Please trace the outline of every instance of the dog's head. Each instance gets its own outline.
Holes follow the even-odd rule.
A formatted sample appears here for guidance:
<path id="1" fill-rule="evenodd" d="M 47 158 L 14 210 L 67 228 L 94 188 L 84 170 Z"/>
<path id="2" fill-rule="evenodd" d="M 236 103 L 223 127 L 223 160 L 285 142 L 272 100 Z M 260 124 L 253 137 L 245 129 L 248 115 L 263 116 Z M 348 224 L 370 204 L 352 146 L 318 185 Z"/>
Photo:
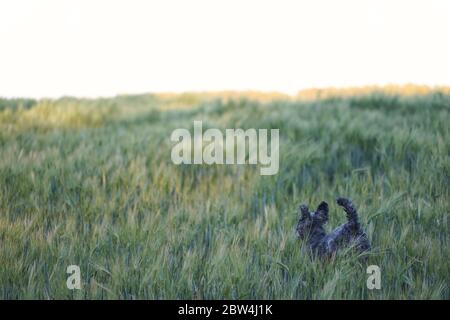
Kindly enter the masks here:
<path id="1" fill-rule="evenodd" d="M 328 204 L 325 202 L 321 202 L 315 212 L 310 212 L 307 205 L 302 204 L 299 208 L 299 213 L 300 217 L 296 227 L 296 232 L 297 236 L 301 239 L 305 239 L 309 237 L 309 235 L 315 230 L 313 229 L 322 228 L 324 224 L 328 221 Z"/>

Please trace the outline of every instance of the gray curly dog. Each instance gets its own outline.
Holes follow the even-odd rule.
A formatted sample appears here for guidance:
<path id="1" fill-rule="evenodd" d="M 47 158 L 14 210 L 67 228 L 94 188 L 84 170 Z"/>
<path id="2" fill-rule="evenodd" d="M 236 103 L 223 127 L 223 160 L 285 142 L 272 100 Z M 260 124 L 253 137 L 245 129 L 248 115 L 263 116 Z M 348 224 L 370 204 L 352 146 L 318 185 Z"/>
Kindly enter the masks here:
<path id="1" fill-rule="evenodd" d="M 365 232 L 363 231 L 359 222 L 357 211 L 350 199 L 340 197 L 336 199 L 337 204 L 343 208 L 346 213 L 347 218 L 347 222 L 341 225 L 327 235 L 324 226 L 328 220 L 328 214 L 329 210 L 327 202 L 321 202 L 315 212 L 310 212 L 307 205 L 302 204 L 299 208 L 300 218 L 296 227 L 296 233 L 299 238 L 306 241 L 309 248 L 320 256 L 333 256 L 338 250 L 347 246 L 352 246 L 360 253 L 371 250 L 370 242 Z"/>

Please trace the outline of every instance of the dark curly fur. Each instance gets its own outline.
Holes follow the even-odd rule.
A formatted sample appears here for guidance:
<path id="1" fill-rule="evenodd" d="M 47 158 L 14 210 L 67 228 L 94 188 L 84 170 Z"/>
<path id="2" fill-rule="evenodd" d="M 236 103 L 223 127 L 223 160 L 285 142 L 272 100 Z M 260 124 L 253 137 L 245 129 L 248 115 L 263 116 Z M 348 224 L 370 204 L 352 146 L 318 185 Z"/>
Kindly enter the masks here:
<path id="1" fill-rule="evenodd" d="M 352 245 L 360 253 L 370 250 L 370 242 L 366 234 L 362 229 L 359 222 L 357 211 L 350 199 L 342 198 L 337 198 L 336 201 L 344 210 L 347 216 L 347 222 L 341 225 L 328 234 L 325 231 L 324 226 L 328 220 L 328 204 L 325 202 L 320 203 L 315 212 L 310 212 L 307 206 L 303 204 L 299 207 L 300 217 L 296 227 L 296 233 L 299 238 L 306 241 L 311 250 L 322 256 L 332 255 L 341 248 Z"/>

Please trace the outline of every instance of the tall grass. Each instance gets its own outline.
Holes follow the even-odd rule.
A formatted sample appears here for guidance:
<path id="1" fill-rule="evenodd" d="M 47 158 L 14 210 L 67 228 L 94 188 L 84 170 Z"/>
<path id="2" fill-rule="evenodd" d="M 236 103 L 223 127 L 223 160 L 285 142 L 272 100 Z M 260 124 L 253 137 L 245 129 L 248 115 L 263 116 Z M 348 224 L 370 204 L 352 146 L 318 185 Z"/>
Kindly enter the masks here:
<path id="1" fill-rule="evenodd" d="M 55 101 L 2 101 L 0 114 L 0 297 L 6 299 L 30 298 L 47 299 L 175 299 L 180 298 L 365 299 L 448 299 L 450 274 L 449 221 L 450 136 L 449 131 L 450 95 L 436 92 L 426 95 L 405 97 L 381 94 L 338 97 L 303 102 L 285 99 L 269 102 L 259 102 L 241 97 L 204 99 L 188 96 L 174 102 L 171 97 L 149 95 L 97 100 L 64 99 Z M 280 172 L 274 176 L 260 176 L 256 166 L 215 165 L 175 166 L 170 159 L 172 129 L 182 127 L 191 128 L 194 120 L 202 120 L 205 126 L 221 128 L 280 128 Z M 368 262 L 344 252 L 334 261 L 322 262 L 307 254 L 302 242 L 295 238 L 293 230 L 297 220 L 296 208 L 302 201 L 313 205 L 325 200 L 331 203 L 329 229 L 345 221 L 345 214 L 332 202 L 337 195 L 350 196 L 356 204 L 373 246 Z M 82 289 L 71 291 L 66 288 L 66 267 L 74 264 L 81 267 Z M 382 284 L 380 290 L 368 290 L 366 268 L 370 263 L 381 267 Z M 190 108 L 176 108 L 185 102 Z"/>

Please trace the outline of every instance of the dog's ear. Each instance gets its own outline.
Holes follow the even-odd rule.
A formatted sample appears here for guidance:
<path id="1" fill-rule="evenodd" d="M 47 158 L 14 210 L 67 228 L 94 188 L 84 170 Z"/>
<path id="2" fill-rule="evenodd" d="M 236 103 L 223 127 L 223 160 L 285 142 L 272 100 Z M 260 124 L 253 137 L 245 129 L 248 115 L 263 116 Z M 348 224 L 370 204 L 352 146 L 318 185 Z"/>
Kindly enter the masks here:
<path id="1" fill-rule="evenodd" d="M 301 219 L 303 220 L 310 219 L 311 217 L 309 211 L 308 206 L 304 204 L 303 204 L 299 206 L 299 214 Z"/>
<path id="2" fill-rule="evenodd" d="M 319 222 L 324 223 L 326 223 L 328 220 L 328 214 L 329 210 L 328 205 L 326 202 L 321 202 L 318 207 L 314 215 L 314 219 Z"/>

